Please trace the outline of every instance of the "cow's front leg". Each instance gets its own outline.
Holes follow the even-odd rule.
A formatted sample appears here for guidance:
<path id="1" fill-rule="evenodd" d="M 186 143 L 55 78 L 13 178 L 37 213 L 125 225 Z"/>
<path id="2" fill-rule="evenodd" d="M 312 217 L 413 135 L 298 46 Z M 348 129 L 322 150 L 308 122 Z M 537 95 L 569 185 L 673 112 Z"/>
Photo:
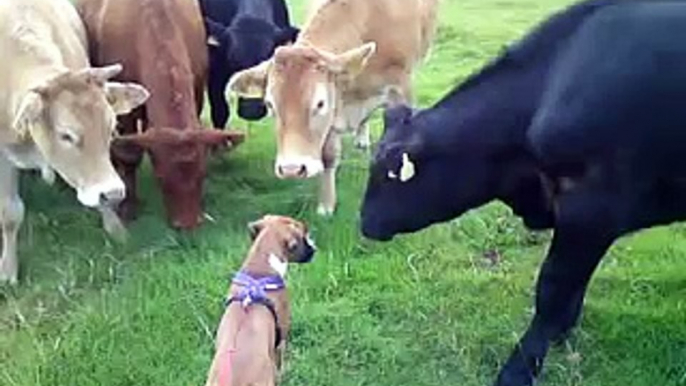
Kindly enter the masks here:
<path id="1" fill-rule="evenodd" d="M 336 197 L 336 174 L 339 162 L 340 156 L 341 140 L 339 135 L 332 132 L 326 142 L 323 151 L 323 159 L 324 169 L 320 181 L 320 187 L 319 204 L 317 210 L 318 215 L 329 216 L 335 212 L 337 198 Z"/>
<path id="2" fill-rule="evenodd" d="M 17 245 L 18 233 L 24 218 L 25 211 L 23 201 L 19 195 L 18 182 L 18 170 L 10 163 L 11 162 L 0 153 L 0 227 L 2 231 L 2 254 L 0 257 L 0 283 L 16 284 L 18 280 L 18 268 Z"/>
<path id="3" fill-rule="evenodd" d="M 209 79 L 208 95 L 211 108 L 211 119 L 215 128 L 224 128 L 230 117 L 230 108 L 225 95 L 225 89 L 229 78 L 229 74 L 222 70 L 211 68 Z"/>
<path id="4" fill-rule="evenodd" d="M 369 126 L 367 122 L 372 111 L 377 107 L 378 103 L 377 98 L 372 98 L 365 101 L 351 102 L 345 105 L 343 109 L 343 115 L 339 117 L 336 126 L 339 132 L 343 132 L 349 130 L 353 131 L 355 147 L 361 150 L 368 149 L 371 144 L 370 131 Z"/>
<path id="5" fill-rule="evenodd" d="M 356 132 L 355 145 L 359 149 L 364 150 L 369 148 L 371 144 L 370 130 L 368 122 L 366 120 L 361 123 Z"/>
<path id="6" fill-rule="evenodd" d="M 142 161 L 143 154 L 143 150 L 136 145 L 125 143 L 113 144 L 111 153 L 113 165 L 122 179 L 126 187 L 126 196 L 123 201 L 119 203 L 116 215 L 125 222 L 133 221 L 137 215 L 139 201 L 137 191 L 137 169 Z M 101 214 L 103 214 L 103 224 L 111 219 L 106 219 L 105 214 L 109 215 L 106 209 L 104 214 L 101 209 Z M 116 229 L 116 224 L 113 225 Z"/>
<path id="7" fill-rule="evenodd" d="M 554 237 L 547 257 L 540 271 L 536 291 L 536 309 L 534 318 L 498 376 L 496 386 L 531 386 L 541 371 L 551 341 L 558 340 L 567 335 L 579 318 L 587 285 L 595 269 L 609 247 L 619 234 L 617 230 L 613 208 L 613 201 L 598 194 L 577 194 L 560 198 Z"/>

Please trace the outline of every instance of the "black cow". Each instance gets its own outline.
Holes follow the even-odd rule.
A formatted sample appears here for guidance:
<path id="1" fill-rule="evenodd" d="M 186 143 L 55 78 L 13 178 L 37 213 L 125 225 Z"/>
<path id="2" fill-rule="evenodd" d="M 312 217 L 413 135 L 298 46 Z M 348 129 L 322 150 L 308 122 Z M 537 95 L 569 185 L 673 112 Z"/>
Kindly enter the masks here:
<path id="1" fill-rule="evenodd" d="M 642 229 L 686 219 L 686 38 L 686 1 L 596 0 L 580 3 L 554 15 L 431 108 L 416 111 L 406 106 L 389 107 L 384 114 L 385 131 L 376 149 L 361 210 L 361 230 L 367 238 L 387 241 L 398 234 L 412 232 L 456 217 L 493 200 L 502 200 L 530 229 L 554 229 L 554 237 L 539 274 L 536 292 L 536 312 L 531 323 L 497 378 L 497 386 L 531 386 L 540 371 L 550 343 L 564 339 L 577 322 L 589 280 L 606 251 L 619 237 Z"/>
<path id="2" fill-rule="evenodd" d="M 208 88 L 212 114 L 212 121 L 215 127 L 223 128 L 229 118 L 229 108 L 225 95 L 225 89 L 230 78 L 236 72 L 254 66 L 271 57 L 276 47 L 294 41 L 300 29 L 291 25 L 288 10 L 284 0 L 201 0 L 201 6 L 208 34 L 209 54 L 210 63 L 209 68 Z M 250 120 L 258 120 L 264 117 L 267 111 L 262 99 L 238 99 L 238 113 L 240 117 Z"/>

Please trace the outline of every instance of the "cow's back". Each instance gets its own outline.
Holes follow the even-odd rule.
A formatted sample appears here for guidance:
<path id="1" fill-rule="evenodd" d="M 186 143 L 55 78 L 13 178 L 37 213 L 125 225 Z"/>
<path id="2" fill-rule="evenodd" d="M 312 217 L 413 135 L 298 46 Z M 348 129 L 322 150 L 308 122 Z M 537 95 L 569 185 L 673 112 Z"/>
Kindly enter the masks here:
<path id="1" fill-rule="evenodd" d="M 32 61 L 40 60 L 37 56 L 46 56 L 46 59 L 56 61 L 68 68 L 75 70 L 84 68 L 89 65 L 86 49 L 86 35 L 83 24 L 74 7 L 68 0 L 1 0 L 0 5 L 0 45 L 4 58 L 0 66 L 0 81 L 9 79 L 8 72 L 14 70 L 23 70 L 22 66 L 17 64 L 29 65 Z"/>
<path id="2" fill-rule="evenodd" d="M 214 21 L 229 27 L 237 17 L 250 17 L 271 22 L 275 25 L 284 28 L 290 26 L 290 18 L 287 6 L 285 0 L 200 0 L 203 15 L 207 16 Z"/>
<path id="3" fill-rule="evenodd" d="M 198 1 L 176 0 L 78 0 L 77 7 L 85 22 L 90 44 L 90 55 L 94 64 L 101 65 L 120 62 L 124 67 L 119 80 L 138 82 L 150 90 L 151 96 L 147 104 L 149 113 L 152 106 L 158 106 L 153 113 L 162 121 L 166 120 L 166 104 L 171 95 L 182 93 L 193 93 L 192 87 L 204 84 L 206 77 L 208 64 L 205 29 Z M 157 122 L 161 124 L 172 125 L 179 122 Z"/>
<path id="4" fill-rule="evenodd" d="M 686 42 L 675 38 L 686 23 L 686 2 L 646 3 L 611 5 L 588 18 L 556 61 L 547 91 L 528 135 L 540 158 L 551 164 L 578 163 L 588 159 L 589 154 L 600 155 L 607 160 L 622 160 L 622 165 L 634 171 L 672 171 L 678 166 L 682 176 L 686 174 L 682 161 L 686 136 L 686 67 L 679 64 L 686 61 Z M 615 44 L 620 38 L 623 44 Z"/>
<path id="5" fill-rule="evenodd" d="M 64 67 L 74 70 L 85 68 L 89 65 L 86 49 L 86 36 L 83 24 L 74 7 L 68 0 L 0 0 L 0 51 L 3 55 L 3 59 L 0 63 L 0 122 L 0 130 L 7 130 L 18 100 L 31 87 L 42 81 L 41 76 L 23 75 L 31 73 L 38 64 L 44 65 L 50 63 L 56 67 Z M 4 142 L 7 135 L 0 132 L 0 142 Z"/>
<path id="6" fill-rule="evenodd" d="M 326 46 L 327 37 L 336 39 L 336 33 L 345 34 L 349 33 L 349 25 L 354 24 L 362 33 L 362 39 L 366 41 L 376 41 L 380 52 L 393 50 L 400 51 L 405 55 L 415 60 L 419 60 L 426 52 L 431 43 L 435 31 L 436 13 L 440 0 L 378 0 L 374 1 L 358 0 L 311 0 L 308 9 L 308 15 L 303 28 L 304 37 L 316 45 Z M 342 28 L 334 28 L 335 24 Z M 323 28 L 326 32 L 320 33 Z"/>
<path id="7" fill-rule="evenodd" d="M 204 44 L 198 46 L 198 42 L 204 42 L 205 32 L 199 6 L 196 1 L 176 0 L 78 0 L 77 6 L 85 22 L 90 44 L 90 53 L 93 61 L 99 64 L 110 63 L 116 61 L 122 62 L 124 69 L 122 77 L 131 79 L 140 77 L 140 61 L 148 59 L 150 55 L 162 48 L 158 43 L 174 44 L 175 57 L 189 63 L 195 74 L 203 74 L 207 65 L 206 50 Z"/>
<path id="8" fill-rule="evenodd" d="M 6 14 L 0 18 L 7 18 L 2 22 L 3 28 L 3 37 L 9 37 L 6 33 L 16 33 L 18 29 L 31 30 L 47 45 L 52 44 L 60 53 L 65 65 L 72 69 L 78 69 L 86 67 L 88 63 L 85 47 L 86 43 L 86 37 L 83 24 L 72 3 L 68 0 L 5 0 L 0 8 L 0 12 Z"/>
<path id="9" fill-rule="evenodd" d="M 301 32 L 300 39 L 308 41 L 317 46 L 338 53 L 351 48 L 349 35 L 359 35 L 359 40 L 355 44 L 371 41 L 377 42 L 377 51 L 369 62 L 360 81 L 366 83 L 365 77 L 373 78 L 379 74 L 383 74 L 388 68 L 399 68 L 409 73 L 417 63 L 425 57 L 432 42 L 436 26 L 436 13 L 440 0 L 311 0 L 307 19 Z"/>

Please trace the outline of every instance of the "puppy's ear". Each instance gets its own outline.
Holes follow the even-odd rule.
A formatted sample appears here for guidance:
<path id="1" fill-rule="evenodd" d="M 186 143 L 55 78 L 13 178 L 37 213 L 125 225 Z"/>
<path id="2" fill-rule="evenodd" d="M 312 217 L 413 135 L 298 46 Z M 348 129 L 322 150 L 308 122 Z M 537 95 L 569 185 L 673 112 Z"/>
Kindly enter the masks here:
<path id="1" fill-rule="evenodd" d="M 263 219 L 261 219 L 248 223 L 247 228 L 248 226 L 248 231 L 252 240 L 253 240 L 257 237 L 264 227 L 264 223 Z"/>

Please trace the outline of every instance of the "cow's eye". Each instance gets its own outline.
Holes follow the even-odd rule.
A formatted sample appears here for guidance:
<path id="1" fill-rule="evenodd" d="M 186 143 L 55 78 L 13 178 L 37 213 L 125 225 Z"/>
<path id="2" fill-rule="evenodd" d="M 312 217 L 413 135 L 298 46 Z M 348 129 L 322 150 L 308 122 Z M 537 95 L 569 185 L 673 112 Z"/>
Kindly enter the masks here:
<path id="1" fill-rule="evenodd" d="M 322 114 L 324 113 L 325 105 L 326 105 L 325 100 L 321 99 L 316 102 L 313 114 L 318 115 L 318 114 Z"/>
<path id="2" fill-rule="evenodd" d="M 78 144 L 79 140 L 78 136 L 73 133 L 69 131 L 61 131 L 57 133 L 58 139 L 58 140 L 64 144 L 72 146 L 74 146 Z"/>

